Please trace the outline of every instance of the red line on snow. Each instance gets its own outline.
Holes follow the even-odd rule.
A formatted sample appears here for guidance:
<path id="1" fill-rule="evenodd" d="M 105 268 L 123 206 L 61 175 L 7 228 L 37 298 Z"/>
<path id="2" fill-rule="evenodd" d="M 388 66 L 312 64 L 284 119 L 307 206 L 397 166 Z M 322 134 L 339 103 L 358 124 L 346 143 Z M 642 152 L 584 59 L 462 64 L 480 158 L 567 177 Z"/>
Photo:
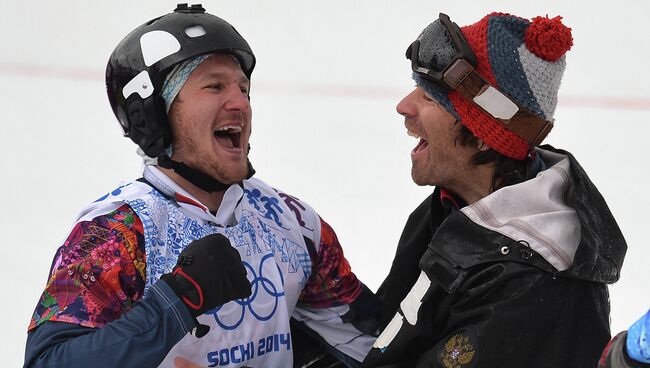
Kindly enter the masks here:
<path id="1" fill-rule="evenodd" d="M 104 78 L 105 73 L 97 69 L 87 69 L 75 67 L 50 66 L 30 64 L 20 64 L 0 63 L 0 74 L 15 76 L 30 77 L 40 77 L 57 78 L 80 81 L 101 80 Z"/>
<path id="2" fill-rule="evenodd" d="M 650 110 L 650 98 L 636 97 L 624 97 L 600 96 L 560 95 L 558 104 L 562 106 L 573 107 L 583 107 L 609 109 L 638 110 Z"/>
<path id="3" fill-rule="evenodd" d="M 298 94 L 308 96 L 351 97 L 399 100 L 403 91 L 394 88 L 375 86 L 362 86 L 288 83 L 274 82 L 258 82 L 255 87 L 264 92 L 269 93 Z M 105 71 L 97 69 L 88 69 L 76 67 L 50 66 L 31 64 L 0 63 L 0 75 L 5 75 L 25 77 L 35 77 L 56 78 L 80 81 L 103 81 Z M 566 107 L 635 110 L 650 110 L 650 97 L 627 97 L 572 95 L 561 95 L 559 97 L 559 104 Z"/>

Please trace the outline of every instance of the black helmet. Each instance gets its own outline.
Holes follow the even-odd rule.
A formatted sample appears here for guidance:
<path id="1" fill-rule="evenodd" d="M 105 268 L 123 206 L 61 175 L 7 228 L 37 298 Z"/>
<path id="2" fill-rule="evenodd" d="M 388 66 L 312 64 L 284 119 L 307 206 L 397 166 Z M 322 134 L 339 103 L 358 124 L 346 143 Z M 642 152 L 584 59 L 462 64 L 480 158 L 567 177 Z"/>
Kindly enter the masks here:
<path id="1" fill-rule="evenodd" d="M 200 55 L 215 53 L 227 53 L 233 55 L 238 61 L 244 74 L 250 79 L 255 63 L 255 57 L 248 43 L 229 23 L 218 17 L 205 13 L 205 9 L 199 4 L 190 6 L 180 3 L 174 12 L 154 19 L 140 26 L 130 33 L 120 42 L 111 55 L 106 70 L 106 82 L 108 97 L 113 110 L 123 130 L 124 135 L 133 141 L 150 157 L 155 158 L 164 156 L 166 147 L 172 142 L 172 138 L 164 102 L 161 92 L 165 78 L 176 64 Z"/>

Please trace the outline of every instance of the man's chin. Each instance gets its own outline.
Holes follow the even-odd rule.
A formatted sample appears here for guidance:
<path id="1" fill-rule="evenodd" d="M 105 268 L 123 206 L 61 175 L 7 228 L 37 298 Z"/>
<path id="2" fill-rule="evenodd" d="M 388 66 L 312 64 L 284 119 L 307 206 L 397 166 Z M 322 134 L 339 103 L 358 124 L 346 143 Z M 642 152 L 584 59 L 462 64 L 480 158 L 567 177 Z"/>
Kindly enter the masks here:
<path id="1" fill-rule="evenodd" d="M 429 182 L 428 178 L 424 177 L 420 174 L 414 170 L 412 168 L 411 174 L 412 180 L 416 185 L 421 186 L 426 186 L 433 185 Z"/>
<path id="2" fill-rule="evenodd" d="M 216 173 L 218 175 L 211 175 L 216 179 L 223 183 L 228 185 L 240 182 L 248 177 L 249 172 L 248 171 L 248 165 L 244 168 L 236 168 L 238 169 L 226 172 L 222 172 Z"/>

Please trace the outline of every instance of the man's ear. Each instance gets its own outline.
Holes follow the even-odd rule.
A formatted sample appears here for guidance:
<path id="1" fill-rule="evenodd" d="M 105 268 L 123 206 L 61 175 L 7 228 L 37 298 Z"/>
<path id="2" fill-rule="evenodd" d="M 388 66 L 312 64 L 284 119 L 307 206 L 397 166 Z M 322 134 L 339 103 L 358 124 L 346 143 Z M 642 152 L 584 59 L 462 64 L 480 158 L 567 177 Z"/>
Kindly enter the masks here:
<path id="1" fill-rule="evenodd" d="M 486 144 L 486 143 L 479 139 L 478 140 L 477 147 L 479 151 L 486 151 L 491 148 Z"/>

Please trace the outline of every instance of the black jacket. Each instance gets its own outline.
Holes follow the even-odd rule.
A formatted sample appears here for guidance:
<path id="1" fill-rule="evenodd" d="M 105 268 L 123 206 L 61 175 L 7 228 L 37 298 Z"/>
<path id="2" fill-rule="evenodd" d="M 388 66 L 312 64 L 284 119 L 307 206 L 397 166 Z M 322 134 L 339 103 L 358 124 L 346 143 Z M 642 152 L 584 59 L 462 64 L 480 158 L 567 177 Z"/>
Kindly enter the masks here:
<path id="1" fill-rule="evenodd" d="M 582 367 L 596 367 L 600 353 L 610 338 L 608 293 L 606 284 L 617 281 L 626 249 L 625 241 L 604 200 L 583 170 L 570 154 L 545 146 L 545 151 L 550 154 L 558 153 L 568 158 L 567 183 L 562 199 L 575 213 L 579 230 L 572 264 L 561 271 L 531 246 L 533 239 L 508 237 L 473 220 L 465 213 L 444 206 L 438 188 L 411 214 L 402 234 L 391 270 L 377 293 L 384 303 L 382 326 L 384 331 L 364 361 L 364 367 Z"/>

